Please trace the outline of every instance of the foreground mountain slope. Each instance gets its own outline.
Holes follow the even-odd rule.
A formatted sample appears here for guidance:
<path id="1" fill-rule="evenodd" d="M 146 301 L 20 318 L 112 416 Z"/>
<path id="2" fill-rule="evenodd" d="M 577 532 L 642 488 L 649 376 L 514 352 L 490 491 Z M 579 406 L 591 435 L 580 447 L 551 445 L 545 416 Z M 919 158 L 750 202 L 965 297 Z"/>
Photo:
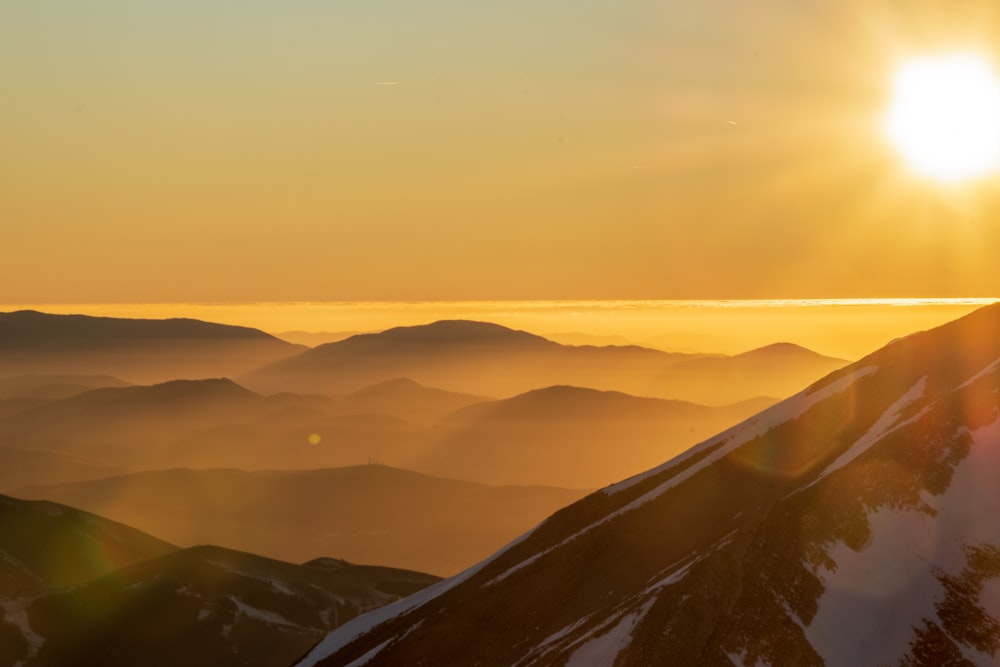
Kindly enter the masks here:
<path id="1" fill-rule="evenodd" d="M 256 329 L 211 323 L 187 319 L 148 320 L 49 314 L 27 310 L 0 314 L 0 367 L 3 375 L 38 374 L 106 374 L 134 383 L 152 383 L 181 378 L 200 378 L 232 376 L 301 352 L 305 347 L 288 343 Z"/>
<path id="2" fill-rule="evenodd" d="M 331 553 L 351 561 L 399 567 L 440 574 L 451 574 L 481 559 L 562 506 L 583 496 L 584 491 L 546 487 L 497 487 L 450 479 L 443 479 L 379 465 L 365 465 L 346 468 L 284 471 L 186 470 L 151 471 L 85 482 L 20 489 L 12 492 L 19 497 L 53 499 L 127 523 L 182 545 L 213 543 L 291 561 L 301 561 Z"/>
<path id="3" fill-rule="evenodd" d="M 406 600 L 364 616 L 328 636 L 301 665 L 477 664 L 482 665 L 900 665 L 995 664 L 1000 654 L 1000 525 L 994 515 L 1000 496 L 1000 305 L 987 307 L 948 325 L 899 340 L 655 469 L 586 497 L 470 570 Z"/>

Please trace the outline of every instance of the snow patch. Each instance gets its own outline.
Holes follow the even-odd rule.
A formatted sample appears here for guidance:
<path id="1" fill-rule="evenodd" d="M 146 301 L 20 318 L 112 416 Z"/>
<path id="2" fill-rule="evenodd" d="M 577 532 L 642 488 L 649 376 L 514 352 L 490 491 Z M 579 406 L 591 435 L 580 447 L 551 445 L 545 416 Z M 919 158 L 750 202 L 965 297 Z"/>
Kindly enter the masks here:
<path id="1" fill-rule="evenodd" d="M 312 667 L 378 625 L 412 610 L 425 604 L 463 583 L 530 536 L 538 527 L 517 538 L 488 558 L 460 573 L 448 579 L 443 580 L 412 595 L 357 617 L 330 633 L 305 656 L 295 667 Z"/>
<path id="2" fill-rule="evenodd" d="M 291 627 L 299 627 L 286 618 L 272 611 L 262 610 L 247 604 L 242 600 L 235 596 L 229 596 L 229 599 L 233 601 L 237 608 L 237 612 L 251 618 L 273 625 L 279 625 Z"/>
<path id="3" fill-rule="evenodd" d="M 1000 524 L 991 508 L 1000 507 L 1000 486 L 994 482 L 1000 475 L 1000 419 L 970 433 L 973 441 L 968 456 L 956 465 L 949 488 L 941 495 L 921 494 L 930 512 L 913 509 L 879 509 L 868 516 L 872 539 L 863 550 L 856 552 L 840 542 L 828 551 L 837 569 L 819 573 L 827 588 L 819 600 L 817 613 L 806 630 L 806 637 L 828 665 L 895 664 L 908 649 L 914 627 L 920 626 L 924 618 L 936 618 L 935 601 L 942 597 L 943 589 L 935 574 L 937 569 L 947 572 L 961 572 L 965 562 L 964 546 L 986 543 L 1000 545 Z"/>
<path id="4" fill-rule="evenodd" d="M 44 594 L 36 594 L 36 595 L 6 600 L 0 603 L 0 608 L 4 612 L 2 618 L 3 622 L 17 627 L 28 644 L 27 663 L 31 663 L 45 643 L 45 639 L 36 633 L 30 623 L 27 611 L 28 607 Z"/>
<path id="5" fill-rule="evenodd" d="M 652 597 L 638 611 L 624 616 L 612 629 L 584 644 L 575 650 L 566 663 L 566 667 L 587 667 L 612 666 L 617 657 L 631 642 L 631 633 L 655 602 L 656 598 Z"/>

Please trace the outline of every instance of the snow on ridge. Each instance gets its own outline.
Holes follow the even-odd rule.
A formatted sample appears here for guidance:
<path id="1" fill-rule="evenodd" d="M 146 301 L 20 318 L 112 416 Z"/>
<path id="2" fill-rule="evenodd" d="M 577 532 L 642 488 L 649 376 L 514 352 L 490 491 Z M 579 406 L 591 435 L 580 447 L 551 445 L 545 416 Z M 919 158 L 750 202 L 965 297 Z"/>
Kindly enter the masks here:
<path id="1" fill-rule="evenodd" d="M 981 378 L 996 370 L 1000 365 L 1000 358 L 998 358 L 985 367 L 975 375 L 967 380 L 958 387 L 958 389 L 966 388 Z"/>
<path id="2" fill-rule="evenodd" d="M 926 391 L 927 376 L 920 379 L 906 392 L 890 406 L 862 436 L 833 462 L 824 469 L 815 479 L 803 488 L 808 488 L 833 472 L 845 466 L 862 454 L 884 437 L 897 430 L 917 420 L 924 414 L 926 410 L 922 411 L 904 422 L 899 422 L 901 412 L 908 406 L 923 397 Z"/>
<path id="3" fill-rule="evenodd" d="M 389 639 L 384 642 L 357 659 L 348 664 L 347 667 L 361 667 L 366 664 L 371 660 L 393 640 Z"/>
<path id="4" fill-rule="evenodd" d="M 293 627 L 300 627 L 283 616 L 274 612 L 260 609 L 249 605 L 240 598 L 235 596 L 228 596 L 231 601 L 237 606 L 237 612 L 244 615 L 269 624 Z"/>
<path id="5" fill-rule="evenodd" d="M 844 391 L 854 382 L 879 370 L 879 366 L 866 366 L 844 376 L 812 393 L 808 388 L 764 410 L 758 414 L 687 450 L 659 466 L 604 488 L 602 492 L 608 495 L 614 495 L 628 489 L 645 480 L 669 470 L 712 447 L 719 447 L 698 462 L 664 483 L 674 486 L 778 425 L 794 420 L 818 403 Z"/>
<path id="6" fill-rule="evenodd" d="M 614 494 L 675 465 L 679 459 L 686 459 L 693 451 L 720 444 L 718 448 L 699 462 L 680 472 L 646 493 L 596 521 L 580 529 L 557 544 L 533 555 L 490 580 L 486 586 L 495 584 L 596 528 L 619 516 L 643 506 L 692 477 L 703 469 L 776 426 L 799 417 L 811 407 L 843 391 L 859 378 L 869 375 L 877 370 L 878 366 L 870 366 L 858 370 L 841 378 L 819 391 L 812 393 L 803 392 L 724 432 L 715 438 L 693 448 L 684 454 L 656 468 L 604 489 L 603 493 Z"/>
<path id="7" fill-rule="evenodd" d="M 514 547 L 522 542 L 535 532 L 536 527 L 517 538 L 481 562 L 452 577 L 436 583 L 414 594 L 368 612 L 333 630 L 298 663 L 293 667 L 312 667 L 322 660 L 335 653 L 356 639 L 384 622 L 417 608 L 433 600 L 466 581 Z M 386 642 L 364 656 L 368 662 L 390 642 Z"/>

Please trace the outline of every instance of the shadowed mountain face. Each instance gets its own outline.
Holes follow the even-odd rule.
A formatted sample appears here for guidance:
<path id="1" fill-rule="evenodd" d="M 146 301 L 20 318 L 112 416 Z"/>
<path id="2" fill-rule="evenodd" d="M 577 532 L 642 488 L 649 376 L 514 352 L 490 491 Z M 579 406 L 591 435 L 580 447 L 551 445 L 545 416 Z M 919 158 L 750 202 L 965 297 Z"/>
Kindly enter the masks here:
<path id="1" fill-rule="evenodd" d="M 72 665 L 284 665 L 300 656 L 328 631 L 366 611 L 401 598 L 436 582 L 439 578 L 411 571 L 357 565 L 325 557 L 300 566 L 216 547 L 201 546 L 183 550 L 127 526 L 65 506 L 45 501 L 24 501 L 0 495 L 0 664 L 33 667 Z"/>
<path id="2" fill-rule="evenodd" d="M 132 528 L 73 508 L 46 501 L 27 501 L 0 495 L 0 597 L 15 590 L 76 584 L 107 574 L 121 567 L 173 551 L 176 547 Z"/>
<path id="3" fill-rule="evenodd" d="M 54 499 L 117 519 L 185 546 L 210 542 L 291 561 L 302 561 L 325 554 L 335 554 L 348 560 L 450 574 L 482 558 L 558 508 L 584 495 L 582 491 L 544 487 L 496 487 L 435 477 L 374 465 L 335 469 L 299 471 L 178 470 L 148 472 L 78 483 L 16 490 L 18 497 Z"/>
<path id="4" fill-rule="evenodd" d="M 70 588 L 41 593 L 7 604 L 24 610 L 21 624 L 6 626 L 16 633 L 26 623 L 32 631 L 20 634 L 28 648 L 21 659 L 27 667 L 75 665 L 135 666 L 179 665 L 264 667 L 287 664 L 299 657 L 326 632 L 364 612 L 406 596 L 439 580 L 435 577 L 405 570 L 354 565 L 340 561 L 335 569 L 327 563 L 295 565 L 217 547 L 201 546 L 179 551 L 120 570 L 108 576 Z"/>
<path id="5" fill-rule="evenodd" d="M 102 374 L 115 376 L 134 383 L 162 382 L 170 379 L 233 376 L 301 352 L 303 347 L 290 344 L 255 329 L 215 324 L 188 319 L 146 320 L 90 317 L 81 315 L 50 315 L 29 310 L 0 314 L 0 371 L 2 375 L 45 374 Z"/>
<path id="6" fill-rule="evenodd" d="M 474 394 L 509 396 L 552 385 L 572 385 L 720 405 L 765 395 L 784 396 L 845 363 L 791 345 L 736 357 L 707 358 L 703 355 L 669 353 L 633 346 L 615 347 L 565 346 L 531 334 L 487 323 L 463 321 L 441 321 L 429 325 L 391 329 L 379 334 L 365 334 L 325 345 L 242 376 L 239 380 L 251 388 L 263 392 L 286 391 L 329 394 L 342 393 L 404 375 L 421 384 Z M 672 369 L 682 362 L 686 364 L 675 377 Z M 760 373 L 764 356 L 768 373 Z M 700 367 L 698 361 L 715 363 Z"/>
<path id="7" fill-rule="evenodd" d="M 523 665 L 903 665 L 996 664 L 1000 654 L 1000 528 L 994 512 L 1000 500 L 1000 306 L 990 306 L 951 324 L 896 342 L 660 466 L 584 498 L 469 571 L 406 600 L 367 615 L 329 635 L 301 665 L 345 665 L 364 656 L 366 665 L 435 664 Z"/>

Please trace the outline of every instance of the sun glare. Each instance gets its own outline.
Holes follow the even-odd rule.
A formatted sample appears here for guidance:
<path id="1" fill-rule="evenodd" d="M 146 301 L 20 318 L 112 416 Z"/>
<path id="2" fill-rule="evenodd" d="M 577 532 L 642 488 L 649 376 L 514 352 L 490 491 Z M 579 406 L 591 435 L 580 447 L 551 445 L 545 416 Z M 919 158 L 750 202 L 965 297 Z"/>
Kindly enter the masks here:
<path id="1" fill-rule="evenodd" d="M 893 100 L 886 116 L 886 128 L 888 136 L 911 168 L 920 174 L 942 182 L 953 183 L 977 178 L 1000 169 L 1000 80 L 986 60 L 971 54 L 954 55 L 913 59 L 902 65 L 896 74 Z"/>

